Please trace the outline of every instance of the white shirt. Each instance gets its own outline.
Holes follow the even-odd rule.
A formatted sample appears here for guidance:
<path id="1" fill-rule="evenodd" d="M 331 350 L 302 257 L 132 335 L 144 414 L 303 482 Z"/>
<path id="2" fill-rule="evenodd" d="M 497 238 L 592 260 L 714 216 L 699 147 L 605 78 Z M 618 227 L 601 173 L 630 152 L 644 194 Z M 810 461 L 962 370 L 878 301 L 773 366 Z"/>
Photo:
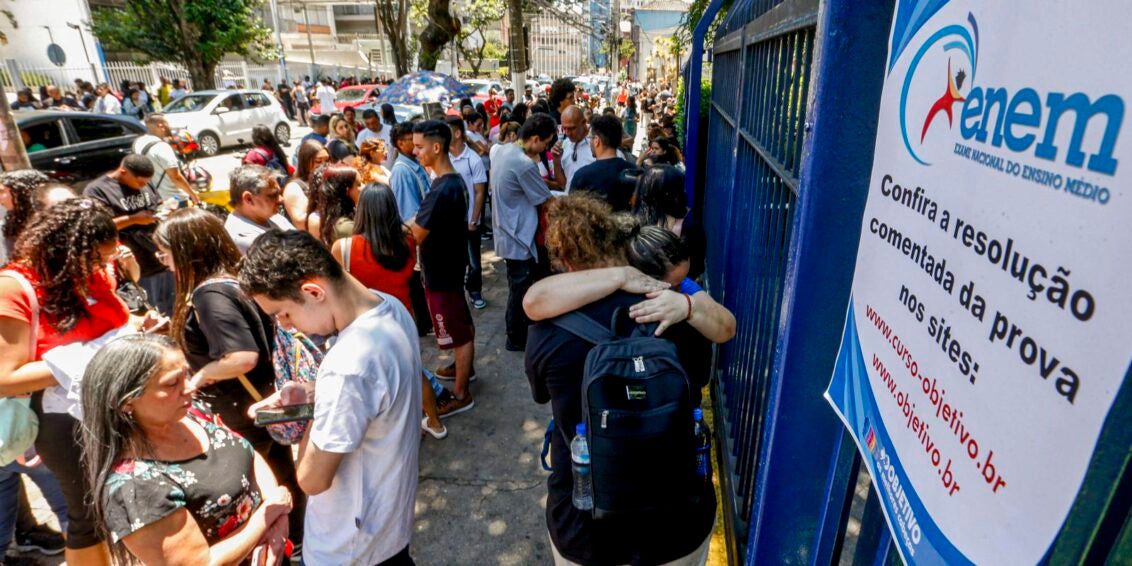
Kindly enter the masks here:
<path id="1" fill-rule="evenodd" d="M 98 99 L 94 108 L 95 113 L 110 114 L 121 114 L 121 104 L 115 96 L 109 93 L 107 93 Z"/>
<path id="2" fill-rule="evenodd" d="M 316 99 L 318 98 L 320 105 L 320 113 L 328 115 L 332 114 L 337 110 L 334 103 L 335 99 L 335 90 L 330 86 L 323 84 L 318 87 L 315 92 Z"/>
<path id="3" fill-rule="evenodd" d="M 146 134 L 136 139 L 132 146 L 132 151 L 137 154 L 143 154 L 143 150 L 152 143 L 148 151 L 144 154 L 154 166 L 154 174 L 149 183 L 154 187 L 163 201 L 176 196 L 183 197 L 187 196 L 172 180 L 167 173 L 167 169 L 179 167 L 179 162 L 175 152 L 170 144 L 151 134 Z"/>
<path id="4" fill-rule="evenodd" d="M 419 470 L 418 457 L 420 438 L 422 361 L 415 323 L 405 307 L 393 296 L 375 292 L 384 302 L 357 318 L 338 334 L 337 342 L 327 353 L 319 368 L 316 383 L 314 420 L 310 433 L 311 442 L 322 451 L 344 454 L 329 490 L 307 498 L 303 555 L 307 564 L 379 564 L 395 555 L 410 543 Z"/>
<path id="5" fill-rule="evenodd" d="M 467 221 L 470 225 L 474 217 L 475 207 L 475 184 L 487 183 L 487 174 L 480 156 L 469 146 L 465 145 L 464 150 L 459 156 L 449 155 L 453 167 L 462 178 L 466 186 L 468 194 L 468 208 Z"/>
<path id="6" fill-rule="evenodd" d="M 239 249 L 244 255 L 257 238 L 271 228 L 277 228 L 284 231 L 296 229 L 282 214 L 276 214 L 269 219 L 270 226 L 266 227 L 255 223 L 232 211 L 225 220 L 225 229 Z"/>
<path id="7" fill-rule="evenodd" d="M 596 160 L 593 154 L 588 134 L 582 141 L 575 143 L 567 137 L 563 142 L 563 153 L 561 157 L 561 164 L 566 176 L 566 191 L 568 192 L 574 175 L 578 170 Z M 575 157 L 575 146 L 576 148 L 576 160 Z"/>
<path id="8" fill-rule="evenodd" d="M 488 154 L 481 156 L 485 171 L 490 171 L 490 157 L 491 143 L 481 134 L 467 129 L 466 133 L 466 137 L 471 141 L 482 144 L 488 148 Z"/>
<path id="9" fill-rule="evenodd" d="M 381 164 L 387 168 L 391 168 L 394 160 L 394 148 L 391 142 L 390 136 L 391 126 L 382 125 L 380 132 L 374 132 L 367 127 L 357 134 L 355 145 L 360 149 L 363 141 L 373 138 L 379 138 L 385 142 L 386 150 L 386 160 Z"/>

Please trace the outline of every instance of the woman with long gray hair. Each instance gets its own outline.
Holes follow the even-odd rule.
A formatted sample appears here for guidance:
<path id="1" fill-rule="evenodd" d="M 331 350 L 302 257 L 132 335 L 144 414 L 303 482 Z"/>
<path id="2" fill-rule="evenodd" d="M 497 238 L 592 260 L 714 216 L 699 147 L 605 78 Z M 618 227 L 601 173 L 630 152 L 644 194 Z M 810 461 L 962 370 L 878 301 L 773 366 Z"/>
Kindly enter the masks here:
<path id="1" fill-rule="evenodd" d="M 104 346 L 87 365 L 82 384 L 83 428 L 83 458 L 98 528 L 113 541 L 112 552 L 118 563 L 228 564 L 241 562 L 260 549 L 267 554 L 267 564 L 279 564 L 285 553 L 291 494 L 277 483 L 267 464 L 246 440 L 228 430 L 203 406 L 194 403 L 187 362 L 174 342 L 151 333 L 123 337 Z"/>

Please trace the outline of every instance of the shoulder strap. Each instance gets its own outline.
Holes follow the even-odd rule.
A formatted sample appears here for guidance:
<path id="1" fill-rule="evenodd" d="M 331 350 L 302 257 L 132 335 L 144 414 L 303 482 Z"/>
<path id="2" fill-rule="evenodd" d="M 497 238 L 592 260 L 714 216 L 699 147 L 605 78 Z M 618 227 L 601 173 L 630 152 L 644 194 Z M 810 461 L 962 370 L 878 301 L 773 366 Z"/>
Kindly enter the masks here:
<path id="1" fill-rule="evenodd" d="M 612 340 L 616 337 L 613 332 L 590 317 L 579 312 L 574 311 L 559 316 L 549 321 L 554 325 L 582 339 L 595 345 Z"/>
<path id="2" fill-rule="evenodd" d="M 343 266 L 347 274 L 350 273 L 350 260 L 351 250 L 353 246 L 353 236 L 342 240 L 343 243 L 341 252 L 343 260 Z"/>
<path id="3" fill-rule="evenodd" d="M 147 184 L 156 191 L 164 180 L 167 174 L 166 170 L 162 170 L 161 175 L 155 183 L 152 179 Z M 148 143 L 142 148 L 141 155 L 148 156 L 148 152 L 157 144 L 162 141 L 158 139 Z"/>
<path id="4" fill-rule="evenodd" d="M 142 148 L 141 155 L 146 156 L 151 149 L 157 144 L 160 143 L 161 140 L 158 139 L 150 142 Z"/>
<path id="5" fill-rule="evenodd" d="M 6 276 L 16 280 L 21 287 L 28 300 L 31 311 L 29 342 L 29 360 L 34 360 L 37 340 L 40 313 L 40 309 L 37 297 L 34 288 L 24 275 L 14 270 L 4 270 L 0 272 L 0 276 Z"/>

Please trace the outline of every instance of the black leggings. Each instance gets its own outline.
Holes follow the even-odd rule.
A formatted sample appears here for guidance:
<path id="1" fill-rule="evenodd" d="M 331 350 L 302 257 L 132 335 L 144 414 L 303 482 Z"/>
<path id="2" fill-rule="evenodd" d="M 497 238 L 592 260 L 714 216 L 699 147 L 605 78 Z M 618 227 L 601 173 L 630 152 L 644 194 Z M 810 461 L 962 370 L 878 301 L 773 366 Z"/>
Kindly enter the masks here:
<path id="1" fill-rule="evenodd" d="M 87 500 L 87 489 L 85 469 L 82 463 L 81 433 L 79 421 L 65 413 L 43 413 L 37 403 L 33 403 L 39 418 L 39 429 L 35 447 L 42 460 L 59 481 L 67 506 L 68 525 L 66 531 L 66 548 L 79 549 L 94 546 L 104 540 L 99 531 L 93 509 Z"/>
<path id="2" fill-rule="evenodd" d="M 415 563 L 409 553 L 409 547 L 408 545 L 395 555 L 377 565 L 378 566 L 415 566 Z"/>

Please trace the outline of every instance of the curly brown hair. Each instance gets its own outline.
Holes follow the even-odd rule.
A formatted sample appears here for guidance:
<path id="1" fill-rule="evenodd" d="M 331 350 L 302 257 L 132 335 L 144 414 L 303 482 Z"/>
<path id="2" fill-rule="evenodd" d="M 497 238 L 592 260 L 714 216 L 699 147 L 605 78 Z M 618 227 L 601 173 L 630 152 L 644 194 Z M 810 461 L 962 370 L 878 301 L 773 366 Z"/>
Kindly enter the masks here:
<path id="1" fill-rule="evenodd" d="M 26 169 L 0 173 L 0 183 L 10 191 L 13 208 L 7 212 L 2 232 L 4 237 L 12 239 L 17 238 L 30 222 L 35 212 L 33 193 L 39 187 L 50 180 L 46 175 L 38 171 L 30 169 Z"/>
<path id="2" fill-rule="evenodd" d="M 69 332 L 81 319 L 90 317 L 87 307 L 88 286 L 94 274 L 104 268 L 105 262 L 99 251 L 99 246 L 117 240 L 118 234 L 111 211 L 103 204 L 88 198 L 75 198 L 55 205 L 38 215 L 24 231 L 16 244 L 12 260 L 26 266 L 32 270 L 45 294 L 42 307 L 49 324 L 60 333 Z"/>
<path id="3" fill-rule="evenodd" d="M 553 200 L 548 204 L 547 214 L 548 224 L 546 232 L 547 248 L 556 270 L 579 270 L 612 266 L 627 265 L 627 251 L 629 242 L 639 229 L 639 225 L 634 218 L 626 214 L 614 214 L 609 204 L 595 196 L 581 191 Z"/>

